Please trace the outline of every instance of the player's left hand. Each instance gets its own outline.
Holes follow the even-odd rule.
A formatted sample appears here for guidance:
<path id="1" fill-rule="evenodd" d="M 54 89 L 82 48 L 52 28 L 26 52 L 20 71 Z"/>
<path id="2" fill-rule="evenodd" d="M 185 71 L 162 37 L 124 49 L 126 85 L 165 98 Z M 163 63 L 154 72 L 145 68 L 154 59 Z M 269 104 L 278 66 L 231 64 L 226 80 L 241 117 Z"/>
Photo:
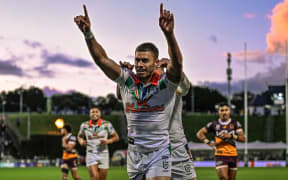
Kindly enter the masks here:
<path id="1" fill-rule="evenodd" d="M 232 137 L 232 135 L 228 133 L 222 133 L 218 136 L 221 138 L 226 139 L 231 139 Z"/>
<path id="2" fill-rule="evenodd" d="M 163 5 L 161 2 L 160 6 L 160 10 L 159 25 L 161 29 L 164 33 L 164 34 L 168 35 L 166 34 L 172 34 L 174 29 L 174 18 L 173 13 L 169 13 L 171 12 L 165 9 L 163 11 Z"/>
<path id="3" fill-rule="evenodd" d="M 91 27 L 90 18 L 89 18 L 87 9 L 85 5 L 83 5 L 84 12 L 84 16 L 82 15 L 76 16 L 74 19 L 74 21 L 82 32 L 85 33 L 89 32 L 91 31 Z"/>

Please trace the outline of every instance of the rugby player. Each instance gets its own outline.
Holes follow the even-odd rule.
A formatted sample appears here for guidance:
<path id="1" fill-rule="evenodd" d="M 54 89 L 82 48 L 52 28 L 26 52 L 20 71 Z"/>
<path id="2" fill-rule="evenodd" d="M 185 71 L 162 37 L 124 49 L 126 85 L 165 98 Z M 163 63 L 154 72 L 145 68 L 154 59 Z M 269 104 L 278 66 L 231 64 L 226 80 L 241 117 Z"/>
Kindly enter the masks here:
<path id="1" fill-rule="evenodd" d="M 68 178 L 68 173 L 70 168 L 72 176 L 75 180 L 80 180 L 79 175 L 78 177 L 77 161 L 77 157 L 78 157 L 77 153 L 75 149 L 76 143 L 76 137 L 72 135 L 72 129 L 71 125 L 67 124 L 65 124 L 63 128 L 61 130 L 61 134 L 63 135 L 62 142 L 62 146 L 63 150 L 61 167 L 62 175 L 62 180 L 67 180 Z"/>
<path id="2" fill-rule="evenodd" d="M 108 145 L 113 143 L 119 141 L 119 137 L 117 133 L 110 122 L 102 119 L 101 117 L 101 113 L 100 109 L 96 107 L 92 107 L 90 110 L 90 120 L 82 123 L 78 135 L 78 140 L 79 144 L 86 147 L 86 165 L 88 168 L 91 180 L 105 180 L 106 178 L 109 166 L 109 156 Z"/>
<path id="3" fill-rule="evenodd" d="M 227 103 L 223 102 L 218 105 L 219 119 L 209 123 L 204 127 L 200 129 L 197 133 L 197 137 L 202 141 L 207 144 L 211 147 L 216 148 L 215 152 L 216 170 L 220 180 L 233 180 L 236 178 L 237 166 L 237 151 L 235 141 L 245 142 L 245 136 L 241 124 L 237 121 L 230 119 L 230 108 Z M 206 134 L 210 132 L 215 133 L 215 144 L 206 138 Z"/>
<path id="4" fill-rule="evenodd" d="M 182 80 L 177 88 L 175 104 L 169 126 L 169 137 L 171 145 L 172 162 L 171 173 L 171 180 L 196 180 L 196 173 L 193 161 L 192 155 L 188 146 L 186 136 L 185 137 L 182 121 L 182 106 L 183 108 L 182 96 L 186 96 L 188 94 L 190 87 L 190 82 L 183 72 Z M 166 58 L 162 58 L 157 65 L 157 69 L 156 69 L 159 74 L 163 74 L 165 69 L 170 61 Z M 121 67 L 125 67 L 131 70 L 135 67 L 127 62 L 120 62 Z M 122 100 L 119 86 L 117 85 L 116 95 L 118 99 Z"/>
<path id="5" fill-rule="evenodd" d="M 166 10 L 162 10 L 164 5 L 160 4 L 160 12 L 159 25 L 164 34 L 168 44 L 168 50 L 171 61 L 167 67 L 167 72 L 160 76 L 155 70 L 159 52 L 156 46 L 151 43 L 143 43 L 138 46 L 135 51 L 135 63 L 136 74 L 125 68 L 121 69 L 119 65 L 109 58 L 101 45 L 96 40 L 90 29 L 90 22 L 87 11 L 84 5 L 84 16 L 77 16 L 74 20 L 84 35 L 91 55 L 96 63 L 110 79 L 119 84 L 125 112 L 128 124 L 128 139 L 127 170 L 130 179 L 142 179 L 144 175 L 147 180 L 162 180 L 170 179 L 171 173 L 171 167 L 169 147 L 168 127 L 175 101 L 175 93 L 178 85 L 181 79 L 182 69 L 182 55 L 174 34 L 174 18 L 173 14 Z"/>

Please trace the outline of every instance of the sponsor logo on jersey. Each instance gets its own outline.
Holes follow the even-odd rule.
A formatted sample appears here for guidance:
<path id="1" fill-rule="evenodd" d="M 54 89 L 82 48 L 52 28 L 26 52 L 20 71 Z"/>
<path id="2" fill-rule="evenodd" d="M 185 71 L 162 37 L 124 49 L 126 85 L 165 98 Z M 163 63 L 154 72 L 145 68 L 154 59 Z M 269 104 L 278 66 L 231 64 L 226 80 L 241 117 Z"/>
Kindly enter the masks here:
<path id="1" fill-rule="evenodd" d="M 150 106 L 135 106 L 135 104 L 133 103 L 126 103 L 126 112 L 128 113 L 143 112 L 159 112 L 164 111 L 164 104 L 163 104 L 159 106 L 158 105 L 149 107 Z"/>

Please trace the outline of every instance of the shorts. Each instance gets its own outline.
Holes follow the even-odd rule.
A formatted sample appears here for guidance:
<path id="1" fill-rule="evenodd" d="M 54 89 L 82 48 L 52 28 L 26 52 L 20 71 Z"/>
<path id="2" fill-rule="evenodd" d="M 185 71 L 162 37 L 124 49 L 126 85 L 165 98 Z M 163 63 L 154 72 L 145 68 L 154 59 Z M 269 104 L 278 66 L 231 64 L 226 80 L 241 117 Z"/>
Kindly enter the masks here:
<path id="1" fill-rule="evenodd" d="M 98 168 L 104 169 L 108 169 L 109 167 L 109 153 L 107 152 L 95 153 L 97 152 L 87 152 L 86 155 L 86 166 L 88 167 L 92 165 L 97 164 L 98 166 Z"/>
<path id="2" fill-rule="evenodd" d="M 70 169 L 77 168 L 77 157 L 69 159 L 62 159 L 62 163 L 60 164 L 67 164 L 68 168 Z"/>
<path id="3" fill-rule="evenodd" d="M 229 167 L 227 168 L 234 170 L 232 169 L 237 170 L 237 156 L 215 156 L 216 165 L 216 169 L 221 168 L 224 166 L 224 167 L 227 166 Z"/>
<path id="4" fill-rule="evenodd" d="M 145 175 L 147 179 L 150 178 L 160 176 L 164 176 L 171 177 L 171 165 L 169 147 L 164 147 L 158 150 L 150 152 L 145 153 L 143 152 L 139 152 L 134 146 L 129 144 L 128 148 L 127 159 L 127 170 L 130 180 L 142 180 L 142 177 Z"/>
<path id="5" fill-rule="evenodd" d="M 187 145 L 188 144 L 177 147 L 177 148 L 172 150 L 172 159 L 171 176 L 171 180 L 186 180 L 196 178 L 196 173 L 192 157 L 190 150 Z"/>

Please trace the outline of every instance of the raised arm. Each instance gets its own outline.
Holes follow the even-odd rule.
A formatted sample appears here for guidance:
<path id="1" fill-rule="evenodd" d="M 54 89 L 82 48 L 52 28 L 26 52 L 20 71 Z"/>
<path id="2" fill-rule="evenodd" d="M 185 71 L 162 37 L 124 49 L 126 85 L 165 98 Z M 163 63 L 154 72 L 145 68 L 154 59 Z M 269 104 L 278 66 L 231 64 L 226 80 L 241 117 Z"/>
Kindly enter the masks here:
<path id="1" fill-rule="evenodd" d="M 108 57 L 105 51 L 101 45 L 97 42 L 92 32 L 91 31 L 91 26 L 90 21 L 87 10 L 85 5 L 83 5 L 84 11 L 84 16 L 82 15 L 76 16 L 74 19 L 75 22 L 84 35 L 86 40 L 86 43 L 88 47 L 90 53 L 94 61 L 110 79 L 114 80 L 119 77 L 120 73 L 121 73 L 120 66 Z"/>
<path id="2" fill-rule="evenodd" d="M 170 58 L 172 61 L 172 63 L 169 63 L 166 71 L 168 79 L 175 83 L 179 83 L 181 79 L 182 69 L 182 55 L 175 36 L 174 31 L 174 17 L 172 13 L 170 13 L 170 11 L 163 9 L 163 5 L 161 2 L 160 7 L 160 12 L 159 23 L 160 27 L 164 34 L 168 44 L 168 50 Z"/>

